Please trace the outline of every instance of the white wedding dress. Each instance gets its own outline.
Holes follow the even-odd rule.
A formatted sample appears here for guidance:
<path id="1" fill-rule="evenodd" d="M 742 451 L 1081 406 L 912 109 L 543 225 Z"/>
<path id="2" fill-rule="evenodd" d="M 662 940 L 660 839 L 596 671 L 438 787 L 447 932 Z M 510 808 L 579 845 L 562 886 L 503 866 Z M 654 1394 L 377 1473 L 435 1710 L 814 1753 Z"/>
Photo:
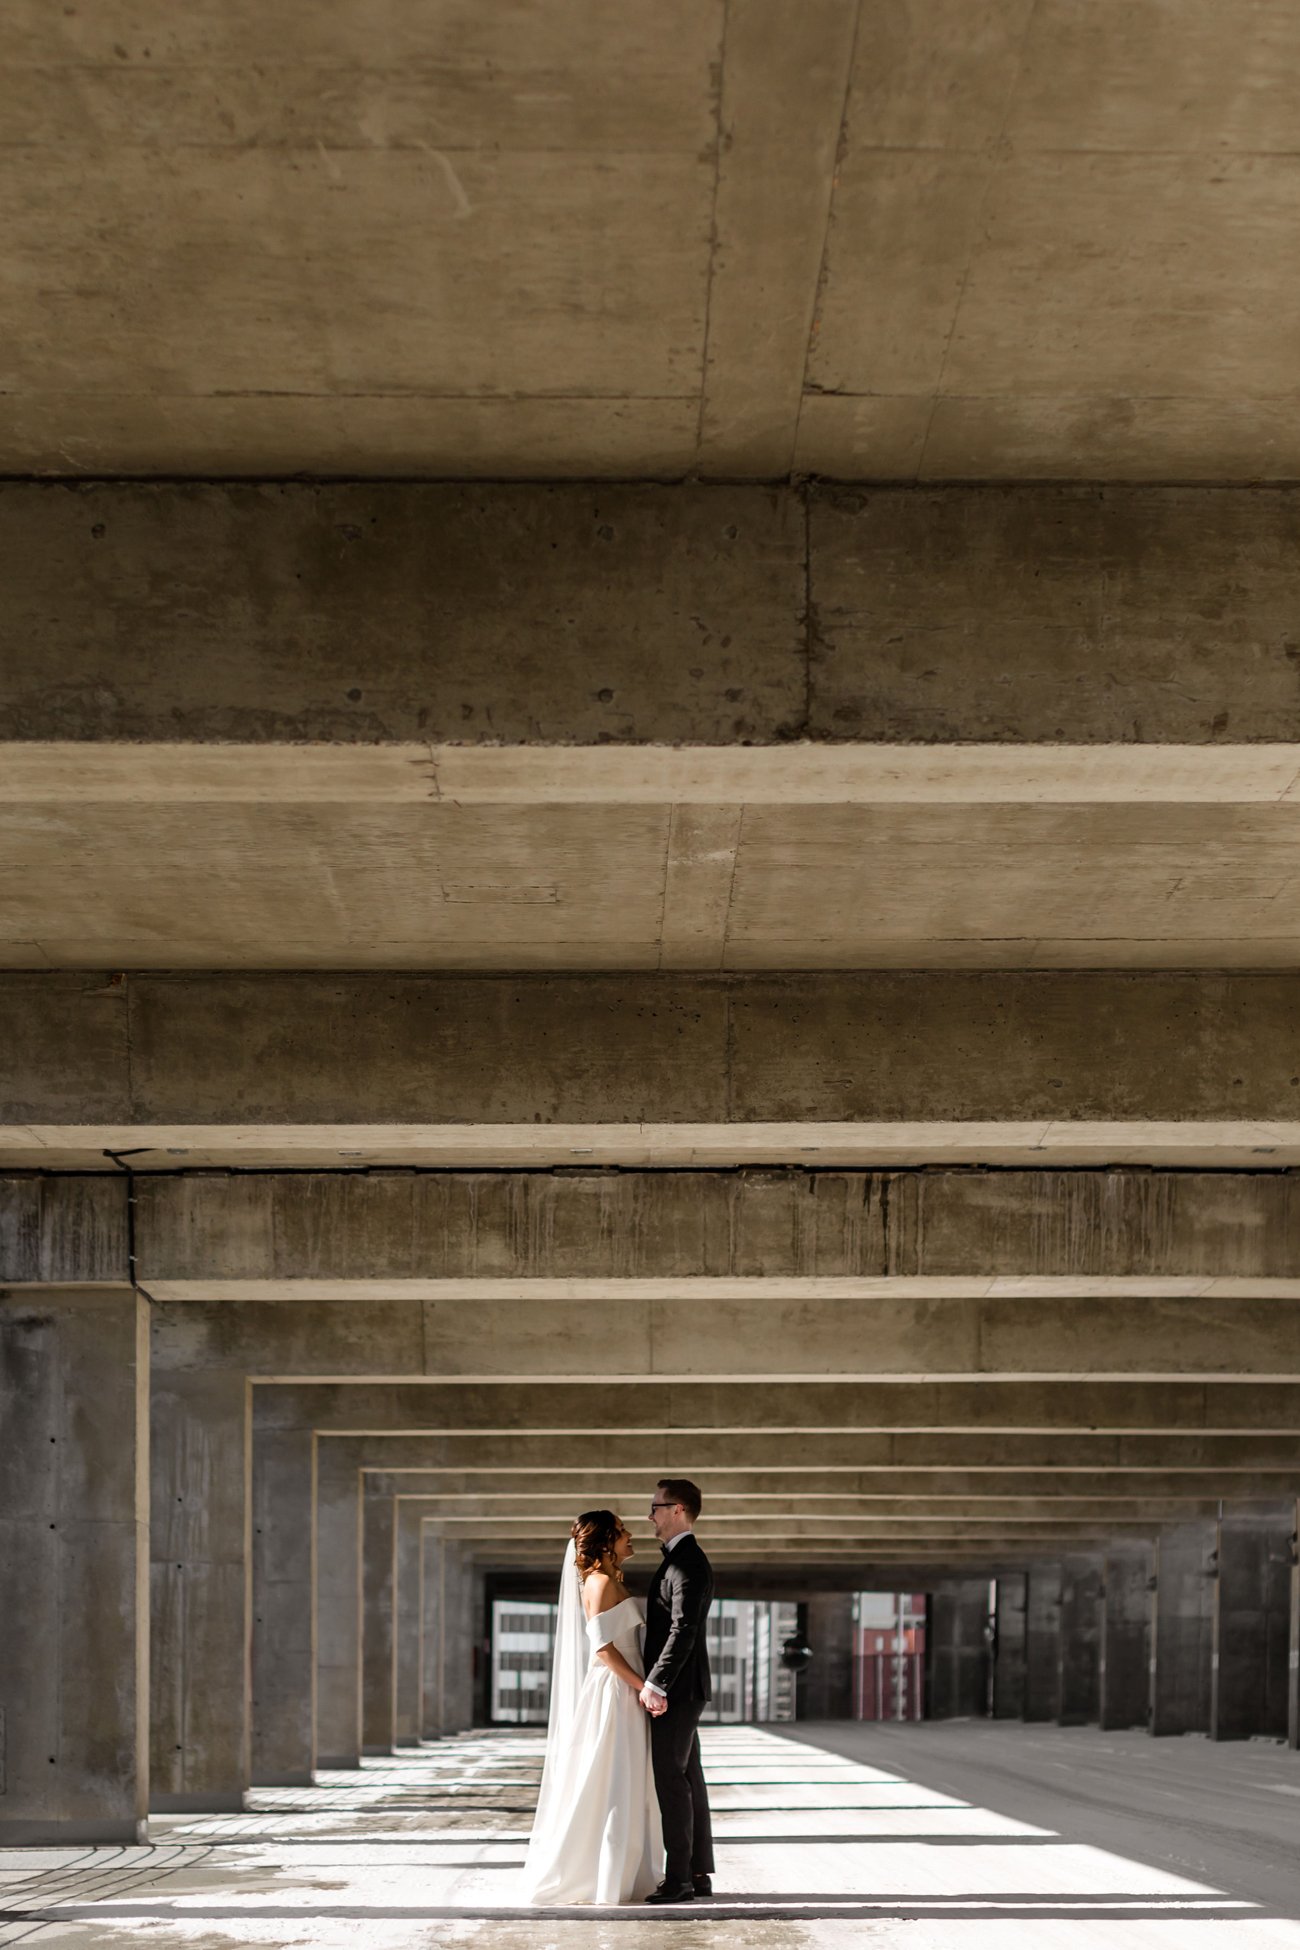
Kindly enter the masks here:
<path id="1" fill-rule="evenodd" d="M 535 1905 L 616 1904 L 640 1901 L 656 1887 L 662 1876 L 662 1832 L 651 1767 L 648 1717 L 629 1685 L 594 1656 L 601 1647 L 614 1645 L 636 1672 L 643 1673 L 644 1605 L 631 1596 L 588 1621 L 583 1617 L 571 1547 L 566 1559 L 553 1666 L 551 1713 L 543 1778 L 524 1870 L 525 1901 Z"/>

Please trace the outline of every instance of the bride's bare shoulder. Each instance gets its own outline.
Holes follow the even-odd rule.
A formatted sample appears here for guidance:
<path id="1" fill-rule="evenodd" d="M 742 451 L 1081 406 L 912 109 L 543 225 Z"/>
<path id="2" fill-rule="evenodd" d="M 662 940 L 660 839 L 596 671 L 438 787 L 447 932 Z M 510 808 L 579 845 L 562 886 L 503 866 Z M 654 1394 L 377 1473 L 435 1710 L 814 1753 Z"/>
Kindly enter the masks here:
<path id="1" fill-rule="evenodd" d="M 583 1583 L 582 1600 L 585 1614 L 589 1619 L 613 1607 L 625 1594 L 615 1580 L 603 1571 L 592 1571 Z"/>

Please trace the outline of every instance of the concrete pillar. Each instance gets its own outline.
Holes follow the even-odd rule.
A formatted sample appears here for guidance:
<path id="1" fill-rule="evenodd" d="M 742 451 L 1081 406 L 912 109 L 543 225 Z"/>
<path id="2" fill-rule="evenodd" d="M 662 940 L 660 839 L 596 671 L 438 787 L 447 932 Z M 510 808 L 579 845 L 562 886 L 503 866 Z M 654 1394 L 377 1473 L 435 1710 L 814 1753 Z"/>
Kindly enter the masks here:
<path id="1" fill-rule="evenodd" d="M 444 1552 L 443 1617 L 441 1634 L 442 1656 L 443 1733 L 453 1733 L 467 1729 L 474 1723 L 474 1700 L 476 1669 L 476 1631 L 474 1615 L 475 1576 L 463 1546 L 447 1544 Z M 481 1589 L 481 1573 L 477 1580 Z"/>
<path id="2" fill-rule="evenodd" d="M 367 1491 L 363 1496 L 362 1571 L 362 1752 L 366 1755 L 388 1755 L 395 1743 L 394 1633 L 395 1554 L 396 1550 L 395 1499 L 390 1488 L 380 1492 Z"/>
<path id="3" fill-rule="evenodd" d="M 1099 1671 L 1100 1623 L 1103 1577 L 1101 1556 L 1066 1558 L 1061 1565 L 1061 1602 L 1058 1636 L 1058 1675 L 1056 1720 L 1064 1726 L 1098 1722 L 1100 1710 Z"/>
<path id="4" fill-rule="evenodd" d="M 993 1718 L 1018 1719 L 1023 1718 L 1025 1699 L 1026 1601 L 1026 1577 L 1024 1573 L 1010 1573 L 999 1576 L 996 1581 L 996 1635 L 994 1647 L 993 1685 Z"/>
<path id="5" fill-rule="evenodd" d="M 424 1739 L 437 1738 L 443 1730 L 442 1673 L 443 1660 L 442 1637 L 443 1616 L 444 1542 L 430 1522 L 421 1523 L 420 1565 L 420 1600 L 421 1604 L 419 1681 L 420 1699 L 420 1736 Z"/>
<path id="6" fill-rule="evenodd" d="M 478 1726 L 489 1724 L 492 1717 L 490 1629 L 486 1599 L 486 1576 L 481 1567 L 471 1562 L 467 1582 L 467 1592 L 471 1634 L 470 1663 L 472 1690 L 472 1724 Z"/>
<path id="7" fill-rule="evenodd" d="M 1289 1503 L 1222 1508 L 1217 1530 L 1218 1575 L 1214 1588 L 1210 1734 L 1213 1739 L 1236 1739 L 1259 1735 L 1282 1737 L 1288 1732 L 1288 1661 L 1290 1625 L 1291 1541 L 1295 1509 Z"/>
<path id="8" fill-rule="evenodd" d="M 1025 1721 L 1046 1721 L 1054 1718 L 1058 1709 L 1059 1683 L 1058 1643 L 1061 1591 L 1061 1567 L 1054 1563 L 1034 1563 L 1028 1569 L 1026 1588 L 1024 1717 Z"/>
<path id="9" fill-rule="evenodd" d="M 1151 1634 L 1149 1727 L 1154 1736 L 1208 1730 L 1210 1722 L 1216 1526 L 1211 1519 L 1162 1528 L 1157 1538 Z"/>
<path id="10" fill-rule="evenodd" d="M 853 1657 L 854 1635 L 851 1593 L 824 1593 L 811 1596 L 807 1602 L 807 1637 L 815 1655 L 797 1692 L 799 1718 L 812 1720 L 851 1719 L 853 1712 Z"/>
<path id="11" fill-rule="evenodd" d="M 987 1638 L 989 1581 L 972 1579 L 941 1584 L 930 1595 L 927 1630 L 927 1661 L 929 1680 L 927 1712 L 928 1718 L 981 1717 L 987 1713 L 989 1667 Z"/>
<path id="12" fill-rule="evenodd" d="M 398 1498 L 395 1537 L 394 1630 L 394 1735 L 396 1747 L 417 1746 L 420 1728 L 421 1556 L 422 1512 L 418 1500 Z"/>
<path id="13" fill-rule="evenodd" d="M 315 1653 L 312 1593 L 315 1544 L 315 1446 L 311 1429 L 259 1427 L 254 1421 L 253 1480 L 252 1780 L 265 1785 L 303 1785 L 311 1783 L 315 1764 Z"/>
<path id="14" fill-rule="evenodd" d="M 1300 1748 L 1300 1500 L 1293 1509 L 1292 1521 L 1290 1590 L 1291 1595 L 1288 1643 L 1288 1743 L 1293 1749 Z"/>
<path id="15" fill-rule="evenodd" d="M 1121 1545 L 1109 1547 L 1104 1555 L 1099 1660 L 1099 1724 L 1104 1730 L 1143 1726 L 1147 1723 L 1150 1694 L 1149 1678 L 1152 1553 L 1147 1545 Z"/>
<path id="16" fill-rule="evenodd" d="M 247 1383 L 241 1374 L 210 1370 L 154 1374 L 151 1410 L 151 1616 L 150 1807 L 160 1812 L 240 1810 L 251 1775 L 250 1590 L 251 1434 Z"/>
<path id="17" fill-rule="evenodd" d="M 0 1401 L 5 1437 L 0 1469 L 0 1845 L 133 1843 L 144 1839 L 148 1801 L 149 1407 L 148 1305 L 130 1290 L 50 1289 L 0 1300 Z"/>
<path id="18" fill-rule="evenodd" d="M 347 1439 L 316 1439 L 317 1525 L 316 1571 L 313 1600 L 316 1613 L 317 1765 L 324 1768 L 359 1768 L 361 1736 L 361 1477 L 353 1444 Z"/>

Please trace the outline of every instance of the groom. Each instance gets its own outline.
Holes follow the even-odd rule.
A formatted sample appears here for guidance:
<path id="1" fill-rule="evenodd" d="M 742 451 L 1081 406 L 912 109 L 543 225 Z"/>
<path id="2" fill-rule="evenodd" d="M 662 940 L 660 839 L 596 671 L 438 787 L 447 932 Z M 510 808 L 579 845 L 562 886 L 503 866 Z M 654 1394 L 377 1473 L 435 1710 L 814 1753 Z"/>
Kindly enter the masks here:
<path id="1" fill-rule="evenodd" d="M 687 1479 L 661 1479 L 650 1503 L 650 1517 L 664 1556 L 649 1586 L 645 1636 L 646 1678 L 639 1698 L 651 1717 L 651 1756 L 666 1848 L 665 1881 L 646 1900 L 653 1904 L 679 1903 L 712 1894 L 713 1859 L 711 1821 L 697 1729 L 704 1707 L 712 1695 L 704 1627 L 714 1591 L 711 1567 L 692 1530 L 703 1504 L 699 1488 Z"/>

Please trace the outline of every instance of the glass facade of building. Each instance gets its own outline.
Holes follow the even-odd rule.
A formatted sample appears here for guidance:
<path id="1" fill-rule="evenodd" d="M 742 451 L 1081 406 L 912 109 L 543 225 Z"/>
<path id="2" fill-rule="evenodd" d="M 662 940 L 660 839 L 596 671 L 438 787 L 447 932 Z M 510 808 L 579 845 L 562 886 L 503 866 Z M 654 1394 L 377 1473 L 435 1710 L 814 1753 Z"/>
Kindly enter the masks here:
<path id="1" fill-rule="evenodd" d="M 797 1628 L 797 1607 L 787 1604 L 723 1599 L 714 1603 L 706 1628 L 715 1695 L 704 1717 L 710 1723 L 793 1720 L 795 1716 L 795 1680 L 780 1664 L 782 1641 Z M 545 1724 L 548 1718 L 550 1674 L 556 1607 L 544 1602 L 503 1599 L 492 1603 L 491 1717 L 500 1724 Z"/>

